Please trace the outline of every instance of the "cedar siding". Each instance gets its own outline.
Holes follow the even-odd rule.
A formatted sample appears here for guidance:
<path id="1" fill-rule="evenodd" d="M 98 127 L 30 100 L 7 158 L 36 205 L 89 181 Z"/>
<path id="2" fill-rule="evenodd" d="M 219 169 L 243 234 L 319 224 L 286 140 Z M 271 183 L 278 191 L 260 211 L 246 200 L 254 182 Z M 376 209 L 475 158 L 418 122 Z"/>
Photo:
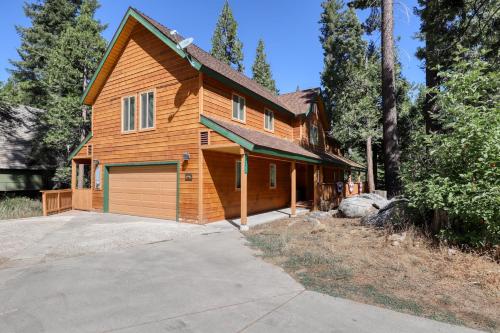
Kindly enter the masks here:
<path id="1" fill-rule="evenodd" d="M 181 180 L 185 173 L 192 173 L 192 182 L 180 182 L 180 201 L 179 214 L 181 220 L 197 220 L 198 133 L 199 126 L 198 72 L 191 67 L 186 60 L 181 58 L 141 25 L 136 25 L 132 31 L 128 42 L 93 105 L 93 158 L 102 164 L 159 161 L 182 161 L 183 152 L 190 152 L 190 160 L 181 165 Z M 123 134 L 121 128 L 122 97 L 136 95 L 136 122 L 139 118 L 139 93 L 152 90 L 155 90 L 156 121 L 154 130 L 140 131 L 137 121 L 134 132 Z M 93 190 L 93 208 L 99 210 L 103 209 L 103 190 Z"/>

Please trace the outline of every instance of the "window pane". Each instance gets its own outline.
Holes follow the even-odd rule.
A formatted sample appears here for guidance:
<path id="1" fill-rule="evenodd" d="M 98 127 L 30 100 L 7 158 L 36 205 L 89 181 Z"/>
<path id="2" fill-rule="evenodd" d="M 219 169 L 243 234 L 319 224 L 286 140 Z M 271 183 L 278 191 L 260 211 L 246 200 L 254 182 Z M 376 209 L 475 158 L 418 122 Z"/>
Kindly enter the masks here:
<path id="1" fill-rule="evenodd" d="M 129 130 L 128 129 L 129 117 L 128 106 L 129 102 L 128 98 L 124 98 L 126 99 L 123 99 L 123 113 L 122 118 L 123 116 L 123 122 L 122 127 L 123 131 Z"/>
<path id="2" fill-rule="evenodd" d="M 95 177 L 94 179 L 95 183 L 95 187 L 96 189 L 100 189 L 100 165 L 98 165 L 95 169 Z"/>
<path id="3" fill-rule="evenodd" d="M 270 111 L 269 114 L 269 129 L 272 130 L 274 129 L 274 113 Z"/>
<path id="4" fill-rule="evenodd" d="M 239 101 L 238 96 L 234 95 L 233 96 L 233 118 L 239 119 L 238 115 L 239 113 Z"/>
<path id="5" fill-rule="evenodd" d="M 240 98 L 239 101 L 240 103 L 239 104 L 240 112 L 239 119 L 243 121 L 245 119 L 244 110 L 245 104 L 245 100 L 244 98 Z"/>
<path id="6" fill-rule="evenodd" d="M 236 161 L 235 174 L 236 180 L 235 185 L 237 189 L 240 189 L 241 187 L 241 161 Z"/>
<path id="7" fill-rule="evenodd" d="M 154 93 L 152 92 L 151 91 L 148 95 L 149 100 L 148 107 L 148 127 L 150 128 L 154 127 Z"/>
<path id="8" fill-rule="evenodd" d="M 276 165 L 274 164 L 270 164 L 270 187 L 272 188 L 276 187 Z"/>
<path id="9" fill-rule="evenodd" d="M 129 117 L 129 130 L 134 130 L 135 128 L 135 97 L 130 97 L 129 108 L 129 112 L 130 116 Z"/>
<path id="10" fill-rule="evenodd" d="M 265 128 L 268 129 L 269 129 L 269 124 L 268 113 L 269 112 L 265 111 Z"/>
<path id="11" fill-rule="evenodd" d="M 141 128 L 146 128 L 147 126 L 147 110 L 148 106 L 147 99 L 147 93 L 143 93 L 145 94 L 141 94 L 141 99 L 140 103 L 141 107 Z"/>

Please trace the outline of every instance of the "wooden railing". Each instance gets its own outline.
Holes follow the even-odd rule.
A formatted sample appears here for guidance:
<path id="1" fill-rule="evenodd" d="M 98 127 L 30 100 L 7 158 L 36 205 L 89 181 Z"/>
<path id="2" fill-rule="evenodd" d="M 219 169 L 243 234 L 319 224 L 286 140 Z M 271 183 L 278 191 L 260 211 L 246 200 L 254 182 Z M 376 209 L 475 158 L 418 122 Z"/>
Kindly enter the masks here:
<path id="1" fill-rule="evenodd" d="M 72 199 L 72 208 L 74 209 L 81 210 L 85 210 L 87 211 L 91 210 L 92 190 L 90 189 L 75 189 L 73 190 Z"/>
<path id="2" fill-rule="evenodd" d="M 61 212 L 72 209 L 72 189 L 64 189 L 62 190 L 55 190 L 41 191 L 42 195 L 43 215 L 46 216 L 52 214 Z"/>

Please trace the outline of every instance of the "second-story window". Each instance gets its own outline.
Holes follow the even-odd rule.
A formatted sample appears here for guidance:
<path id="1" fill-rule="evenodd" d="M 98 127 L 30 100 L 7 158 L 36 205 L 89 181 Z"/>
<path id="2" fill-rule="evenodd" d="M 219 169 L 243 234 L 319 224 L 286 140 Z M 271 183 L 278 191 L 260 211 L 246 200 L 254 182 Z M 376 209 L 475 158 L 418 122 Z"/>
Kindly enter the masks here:
<path id="1" fill-rule="evenodd" d="M 310 126 L 310 142 L 312 145 L 316 145 L 319 143 L 319 139 L 318 128 L 316 125 L 312 124 Z"/>
<path id="2" fill-rule="evenodd" d="M 232 118 L 239 121 L 244 122 L 245 122 L 245 111 L 246 113 L 245 106 L 245 98 L 241 96 L 234 94 L 233 93 L 232 102 Z"/>
<path id="3" fill-rule="evenodd" d="M 135 130 L 135 96 L 131 96 L 123 98 L 122 113 L 122 131 L 125 132 L 131 131 Z"/>
<path id="4" fill-rule="evenodd" d="M 149 129 L 154 128 L 155 113 L 154 98 L 154 92 L 149 92 L 141 93 L 140 98 L 141 122 L 140 129 Z"/>
<path id="5" fill-rule="evenodd" d="M 270 110 L 265 109 L 264 120 L 264 125 L 265 129 L 270 131 L 274 131 L 274 113 Z"/>

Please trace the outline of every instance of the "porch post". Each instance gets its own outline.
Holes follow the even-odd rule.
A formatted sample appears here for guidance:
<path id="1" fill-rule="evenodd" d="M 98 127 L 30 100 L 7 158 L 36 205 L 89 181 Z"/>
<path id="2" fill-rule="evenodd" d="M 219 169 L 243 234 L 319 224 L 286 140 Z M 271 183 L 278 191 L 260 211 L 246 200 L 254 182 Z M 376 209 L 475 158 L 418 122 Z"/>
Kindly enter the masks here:
<path id="1" fill-rule="evenodd" d="M 247 191 L 248 193 L 247 184 L 248 162 L 248 158 L 244 150 L 241 153 L 241 187 L 240 191 L 241 199 L 240 210 L 241 208 L 240 217 L 240 230 L 244 231 L 248 230 L 247 221 Z"/>
<path id="2" fill-rule="evenodd" d="M 75 161 L 73 159 L 71 162 L 72 167 L 71 172 L 71 188 L 74 189 L 76 188 L 76 168 L 77 166 Z"/>
<path id="3" fill-rule="evenodd" d="M 314 171 L 313 176 L 314 176 L 313 183 L 314 184 L 313 189 L 313 210 L 318 210 L 319 188 L 318 190 L 319 180 L 319 169 L 317 165 L 315 163 L 314 167 Z"/>
<path id="4" fill-rule="evenodd" d="M 291 217 L 295 217 L 296 215 L 296 162 L 292 160 L 291 165 Z"/>

